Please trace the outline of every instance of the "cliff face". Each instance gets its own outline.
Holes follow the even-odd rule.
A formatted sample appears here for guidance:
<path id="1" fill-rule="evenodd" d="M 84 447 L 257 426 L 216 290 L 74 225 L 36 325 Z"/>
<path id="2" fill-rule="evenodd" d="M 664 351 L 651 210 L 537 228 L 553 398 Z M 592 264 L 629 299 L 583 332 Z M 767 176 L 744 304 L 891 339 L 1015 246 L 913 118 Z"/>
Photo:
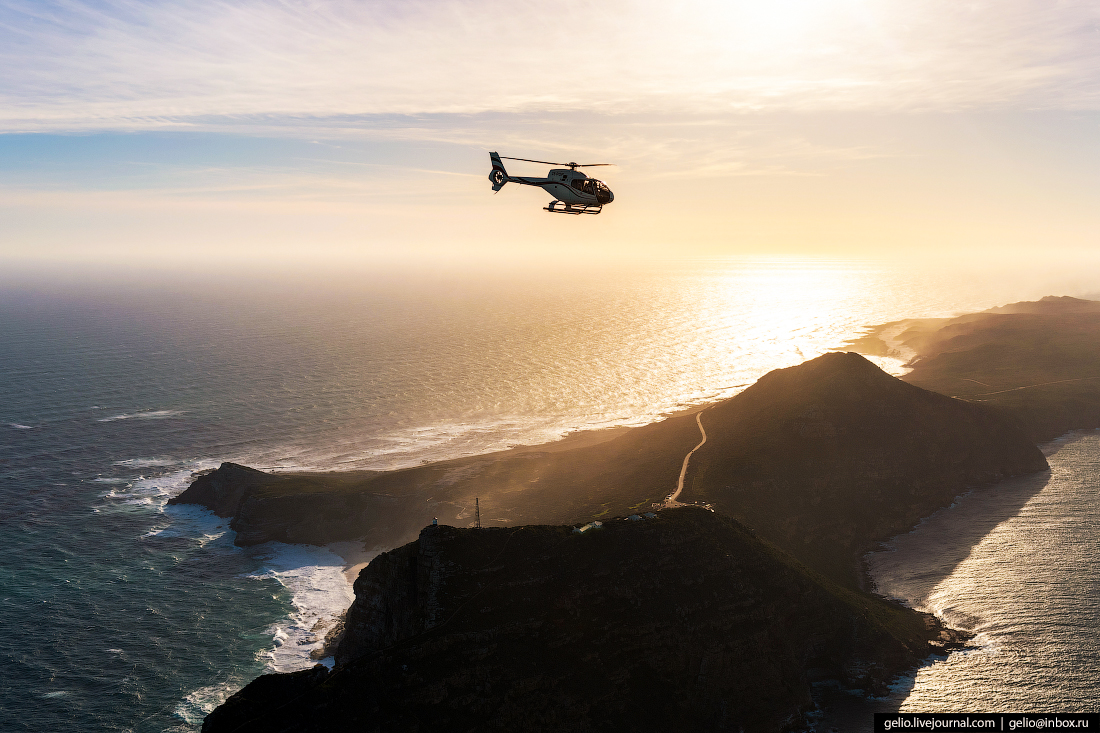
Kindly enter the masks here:
<path id="1" fill-rule="evenodd" d="M 237 534 L 235 544 L 245 546 L 271 541 L 310 544 L 324 544 L 336 541 L 363 538 L 375 544 L 392 546 L 406 541 L 431 519 L 436 505 L 428 505 L 417 494 L 393 495 L 378 491 L 374 480 L 381 474 L 369 471 L 330 473 L 271 474 L 228 462 L 213 471 L 200 476 L 181 494 L 169 500 L 169 504 L 201 504 L 221 516 L 232 516 L 230 526 Z"/>
<path id="2" fill-rule="evenodd" d="M 930 640 L 951 639 L 928 617 L 822 580 L 733 521 L 696 508 L 665 510 L 649 521 L 608 521 L 603 528 L 576 535 L 569 527 L 543 526 L 478 530 L 426 527 L 416 542 L 378 557 L 359 575 L 335 671 L 262 676 L 208 716 L 203 731 L 442 730 L 711 730 L 778 731 L 797 720 L 809 703 L 809 680 L 830 676 L 869 690 L 882 691 L 886 680 L 931 652 Z"/>
<path id="3" fill-rule="evenodd" d="M 855 556 L 878 542 L 904 531 L 972 487 L 1048 468 L 1041 451 L 1018 429 L 988 409 L 911 386 L 885 373 L 856 353 L 831 353 L 792 368 L 773 371 L 740 394 L 702 413 L 709 440 L 694 456 L 681 500 L 709 502 L 722 512 L 735 517 L 814 568 L 842 582 L 855 583 Z"/>
<path id="4" fill-rule="evenodd" d="M 205 506 L 220 517 L 228 517 L 236 515 L 245 496 L 253 489 L 277 481 L 276 477 L 261 471 L 237 464 L 226 462 L 214 471 L 201 475 L 181 494 L 168 500 L 168 504 L 197 504 Z"/>
<path id="5" fill-rule="evenodd" d="M 440 592 L 444 581 L 454 576 L 454 560 L 443 555 L 443 546 L 458 536 L 455 528 L 432 526 L 421 532 L 417 541 L 378 556 L 361 572 L 354 585 L 355 600 L 345 616 L 344 634 L 335 652 L 336 663 L 342 665 L 372 652 L 387 648 L 441 624 Z"/>

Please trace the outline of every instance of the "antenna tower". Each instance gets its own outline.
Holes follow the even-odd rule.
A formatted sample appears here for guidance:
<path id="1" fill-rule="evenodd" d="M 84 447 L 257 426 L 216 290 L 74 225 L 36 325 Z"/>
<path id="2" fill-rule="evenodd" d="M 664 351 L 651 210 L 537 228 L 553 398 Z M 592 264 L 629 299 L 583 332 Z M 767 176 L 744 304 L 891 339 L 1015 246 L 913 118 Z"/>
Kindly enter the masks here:
<path id="1" fill-rule="evenodd" d="M 479 503 L 479 499 L 475 497 L 475 528 L 481 528 L 480 514 Z"/>

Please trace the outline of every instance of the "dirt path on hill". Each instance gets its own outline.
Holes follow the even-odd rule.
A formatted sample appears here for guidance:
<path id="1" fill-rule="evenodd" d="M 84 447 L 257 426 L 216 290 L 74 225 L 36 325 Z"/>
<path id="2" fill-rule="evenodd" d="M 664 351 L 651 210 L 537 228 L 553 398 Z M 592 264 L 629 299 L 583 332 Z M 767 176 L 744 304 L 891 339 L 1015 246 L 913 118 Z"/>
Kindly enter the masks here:
<path id="1" fill-rule="evenodd" d="M 706 432 L 701 423 L 701 415 L 704 410 L 700 410 L 696 415 L 697 422 L 702 438 L 702 440 L 685 456 L 675 492 L 669 495 L 664 502 L 665 507 L 679 506 L 681 504 L 677 500 L 682 491 L 687 469 L 692 454 L 705 444 L 707 440 Z"/>
<path id="2" fill-rule="evenodd" d="M 1082 377 L 1035 384 L 1026 385 L 1018 387 L 991 392 L 969 395 L 963 398 L 966 399 L 972 397 L 979 397 L 995 395 L 1037 387 L 1081 381 L 1093 379 L 1100 379 L 1100 377 Z M 969 381 L 977 381 L 975 380 L 966 380 Z M 982 384 L 980 381 L 976 383 Z"/>

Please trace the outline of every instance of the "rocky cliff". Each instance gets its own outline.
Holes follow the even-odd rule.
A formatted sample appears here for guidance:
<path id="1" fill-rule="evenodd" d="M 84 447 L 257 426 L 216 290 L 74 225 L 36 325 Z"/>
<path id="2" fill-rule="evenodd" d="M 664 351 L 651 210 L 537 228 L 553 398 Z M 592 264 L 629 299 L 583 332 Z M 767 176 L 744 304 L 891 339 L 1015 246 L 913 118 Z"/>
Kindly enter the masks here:
<path id="1" fill-rule="evenodd" d="M 236 544 L 246 546 L 272 541 L 292 543 L 318 544 L 364 537 L 375 545 L 394 545 L 409 540 L 432 516 L 433 506 L 425 505 L 415 494 L 397 495 L 384 493 L 371 482 L 380 473 L 368 471 L 329 473 L 272 474 L 227 462 L 214 471 L 198 476 L 186 490 L 170 500 L 168 504 L 201 504 L 221 516 L 232 517 L 230 527 L 237 533 Z"/>
<path id="2" fill-rule="evenodd" d="M 204 733 L 226 731 L 443 730 L 558 731 L 562 730 L 779 731 L 795 723 L 810 704 L 810 681 L 829 677 L 879 693 L 894 674 L 956 639 L 932 618 L 841 587 L 810 572 L 736 522 L 697 508 L 664 510 L 651 519 L 609 521 L 580 535 L 560 525 L 476 530 L 442 526 L 425 528 L 417 541 L 376 558 L 359 576 L 333 673 L 320 668 L 294 675 L 265 675 L 235 695 L 206 719 Z"/>
<path id="3" fill-rule="evenodd" d="M 719 511 L 736 517 L 810 566 L 841 582 L 857 582 L 856 558 L 875 544 L 908 529 L 970 488 L 1047 468 L 1043 454 L 1022 432 L 989 410 L 909 385 L 889 375 L 856 353 L 831 353 L 792 368 L 772 371 L 739 395 L 706 411 L 701 418 L 711 438 L 694 456 L 682 499 L 709 502 Z"/>
<path id="4" fill-rule="evenodd" d="M 238 513 L 245 497 L 254 489 L 281 481 L 280 477 L 242 465 L 227 462 L 222 464 L 218 469 L 199 474 L 185 491 L 168 501 L 168 505 L 181 504 L 197 504 L 205 506 L 220 517 L 233 517 Z"/>

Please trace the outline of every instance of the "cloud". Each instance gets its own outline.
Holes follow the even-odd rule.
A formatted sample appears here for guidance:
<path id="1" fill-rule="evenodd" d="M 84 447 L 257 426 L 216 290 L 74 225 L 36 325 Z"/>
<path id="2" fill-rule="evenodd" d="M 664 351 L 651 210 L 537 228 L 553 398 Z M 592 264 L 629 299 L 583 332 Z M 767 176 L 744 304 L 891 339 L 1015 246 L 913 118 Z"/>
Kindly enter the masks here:
<path id="1" fill-rule="evenodd" d="M 1097 109 L 1100 105 L 1100 8 L 1093 2 L 1018 0 L 961 3 L 947 0 L 778 0 L 754 2 L 624 0 L 533 2 L 529 0 L 411 0 L 364 3 L 342 0 L 252 1 L 13 0 L 0 9 L 0 130 L 69 130 L 337 125 L 346 116 L 592 111 L 709 113 L 734 110 L 944 110 L 998 108 Z"/>

